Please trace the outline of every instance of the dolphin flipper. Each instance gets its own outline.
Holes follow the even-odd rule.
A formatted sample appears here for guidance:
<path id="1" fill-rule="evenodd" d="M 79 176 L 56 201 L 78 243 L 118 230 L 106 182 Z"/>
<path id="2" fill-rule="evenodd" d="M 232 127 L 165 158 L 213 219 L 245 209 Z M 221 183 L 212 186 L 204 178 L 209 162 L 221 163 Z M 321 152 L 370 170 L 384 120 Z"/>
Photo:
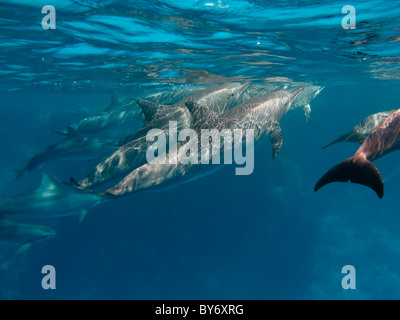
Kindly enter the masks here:
<path id="1" fill-rule="evenodd" d="M 377 194 L 379 198 L 383 197 L 384 190 L 384 186 L 382 178 L 378 170 L 370 161 L 365 158 L 360 157 L 356 158 L 352 157 L 340 163 L 335 166 L 323 175 L 320 179 L 315 186 L 314 191 L 317 191 L 321 188 L 327 184 L 334 182 L 346 182 L 350 180 L 350 182 L 364 185 L 374 190 Z"/>
<path id="2" fill-rule="evenodd" d="M 279 123 L 276 123 L 273 127 L 270 134 L 270 139 L 272 146 L 272 156 L 274 160 L 278 155 L 281 149 L 283 143 L 283 139 L 281 127 L 280 128 Z"/>
<path id="3" fill-rule="evenodd" d="M 334 140 L 328 144 L 323 147 L 322 149 L 325 149 L 330 146 L 337 143 L 342 142 L 348 141 L 349 142 L 354 142 L 360 144 L 362 144 L 366 138 L 366 136 L 354 130 L 351 131 L 345 134 Z"/>
<path id="4" fill-rule="evenodd" d="M 15 255 L 18 255 L 22 253 L 23 252 L 24 252 L 30 248 L 32 244 L 32 242 L 28 242 L 24 243 L 20 245 L 15 253 Z"/>

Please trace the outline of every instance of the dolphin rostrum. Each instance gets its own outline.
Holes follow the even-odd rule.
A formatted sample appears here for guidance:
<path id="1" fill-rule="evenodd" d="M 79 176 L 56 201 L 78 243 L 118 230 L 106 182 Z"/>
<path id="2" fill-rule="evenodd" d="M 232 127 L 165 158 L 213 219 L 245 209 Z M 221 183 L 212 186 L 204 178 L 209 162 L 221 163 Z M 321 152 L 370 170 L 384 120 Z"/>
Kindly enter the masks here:
<path id="1" fill-rule="evenodd" d="M 232 131 L 236 129 L 254 129 L 254 138 L 257 142 L 262 137 L 270 134 L 270 138 L 273 148 L 273 158 L 276 158 L 282 146 L 282 133 L 279 125 L 280 121 L 289 109 L 291 104 L 298 94 L 302 91 L 302 86 L 291 91 L 278 91 L 252 99 L 220 114 L 211 110 L 192 101 L 188 101 L 186 104 L 193 117 L 193 127 L 197 132 L 201 132 L 201 129 L 216 129 L 220 130 L 228 129 Z M 179 162 L 175 164 L 170 164 L 154 163 L 148 162 L 134 170 L 119 183 L 112 188 L 108 189 L 106 193 L 112 196 L 121 196 L 140 191 L 155 188 L 164 188 L 184 182 L 196 179 L 209 173 L 221 167 L 208 164 L 184 164 Z M 187 152 L 185 146 L 181 144 L 178 148 L 178 157 Z M 222 152 L 222 144 L 217 153 Z M 165 156 L 169 159 L 172 155 L 168 154 Z"/>
<path id="2" fill-rule="evenodd" d="M 366 117 L 349 132 L 341 136 L 322 148 L 324 149 L 336 143 L 348 141 L 357 143 L 362 144 L 367 137 L 376 126 L 383 120 L 393 113 L 396 110 L 389 110 L 391 111 L 386 111 L 373 114 Z"/>
<path id="3" fill-rule="evenodd" d="M 63 135 L 72 136 L 79 134 L 84 134 L 97 132 L 130 119 L 141 116 L 141 111 L 136 104 L 135 99 L 130 97 L 117 95 L 116 93 L 111 91 L 112 97 L 110 105 L 99 113 L 85 118 L 68 126 L 64 131 L 58 133 Z"/>
<path id="4" fill-rule="evenodd" d="M 314 190 L 316 191 L 327 184 L 334 182 L 345 182 L 349 181 L 367 186 L 374 190 L 377 194 L 379 198 L 382 198 L 384 193 L 384 186 L 382 178 L 377 168 L 370 162 L 400 148 L 400 109 L 398 109 L 382 121 L 375 127 L 364 141 L 353 157 L 349 158 L 335 166 L 322 176 L 315 186 Z"/>
<path id="5" fill-rule="evenodd" d="M 134 135 L 125 139 L 126 141 L 118 143 L 123 145 L 106 159 L 97 165 L 95 169 L 77 184 L 84 188 L 92 188 L 111 180 L 119 177 L 146 163 L 146 151 L 151 143 L 145 139 L 148 131 L 155 128 L 166 130 L 171 120 L 178 122 L 176 130 L 180 130 L 191 127 L 192 119 L 191 115 L 185 104 L 187 101 L 192 100 L 206 105 L 212 110 L 219 112 L 229 108 L 249 85 L 248 83 L 243 84 L 234 82 L 210 87 L 200 91 L 189 97 L 183 99 L 172 105 L 161 105 L 151 102 L 139 99 L 138 103 L 142 110 L 145 117 L 145 125 Z"/>

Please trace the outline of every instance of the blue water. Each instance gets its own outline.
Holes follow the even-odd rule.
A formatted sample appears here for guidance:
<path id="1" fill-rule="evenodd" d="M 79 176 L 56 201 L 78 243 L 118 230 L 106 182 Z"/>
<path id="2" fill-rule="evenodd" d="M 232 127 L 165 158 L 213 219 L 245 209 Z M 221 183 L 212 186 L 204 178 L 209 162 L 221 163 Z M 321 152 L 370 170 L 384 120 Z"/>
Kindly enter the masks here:
<path id="1" fill-rule="evenodd" d="M 397 197 L 400 192 L 398 154 L 392 153 L 374 162 L 385 180 L 385 195 L 381 201 L 368 187 L 352 184 L 332 184 L 315 193 L 313 189 L 316 182 L 330 167 L 354 154 L 358 145 L 343 142 L 322 151 L 321 147 L 351 129 L 368 114 L 400 108 L 400 5 L 398 1 L 281 1 L 271 2 L 252 0 L 101 1 L 69 0 L 48 1 L 1 0 L 0 5 L 0 135 L 0 193 L 2 197 L 33 190 L 38 187 L 43 171 L 64 178 L 84 176 L 96 162 L 90 161 L 51 161 L 16 180 L 13 171 L 24 167 L 31 154 L 60 140 L 54 132 L 107 106 L 110 98 L 109 89 L 137 97 L 172 89 L 231 81 L 250 81 L 257 84 L 287 81 L 312 83 L 326 88 L 311 103 L 311 118 L 307 122 L 301 111 L 296 110 L 286 116 L 281 123 L 284 139 L 282 150 L 277 159 L 271 160 L 271 144 L 266 138 L 256 150 L 254 173 L 248 176 L 235 176 L 233 166 L 228 166 L 204 178 L 163 191 L 138 193 L 110 201 L 92 209 L 81 224 L 76 217 L 41 219 L 42 223 L 51 225 L 66 236 L 35 243 L 26 251 L 12 258 L 1 252 L 0 299 L 400 299 L 400 220 Z M 56 29 L 43 30 L 41 7 L 51 3 L 56 8 Z M 57 289 L 43 290 L 41 268 L 49 264 L 56 268 Z M 356 30 L 342 29 L 342 6 L 352 4 L 356 10 Z M 341 269 L 347 264 L 356 268 L 356 289 L 343 290 Z"/>

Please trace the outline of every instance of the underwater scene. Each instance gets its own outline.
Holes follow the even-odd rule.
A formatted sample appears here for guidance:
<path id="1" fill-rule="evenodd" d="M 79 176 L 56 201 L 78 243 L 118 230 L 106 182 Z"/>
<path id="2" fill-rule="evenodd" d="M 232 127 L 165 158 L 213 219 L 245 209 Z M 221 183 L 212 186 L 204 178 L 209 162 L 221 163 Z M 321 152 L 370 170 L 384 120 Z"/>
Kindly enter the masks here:
<path id="1" fill-rule="evenodd" d="M 396 0 L 344 1 L 178 0 L 120 1 L 64 0 L 0 0 L 0 245 L 0 300 L 57 299 L 189 300 L 400 299 L 400 217 L 399 213 L 400 175 L 399 155 L 400 133 L 400 3 Z"/>

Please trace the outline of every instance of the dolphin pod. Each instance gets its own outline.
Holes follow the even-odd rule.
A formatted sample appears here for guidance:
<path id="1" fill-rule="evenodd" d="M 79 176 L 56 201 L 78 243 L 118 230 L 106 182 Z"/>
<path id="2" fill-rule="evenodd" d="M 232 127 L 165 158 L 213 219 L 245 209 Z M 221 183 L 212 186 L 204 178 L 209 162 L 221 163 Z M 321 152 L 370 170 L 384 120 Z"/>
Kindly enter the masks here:
<path id="1" fill-rule="evenodd" d="M 150 163 L 147 159 L 147 152 L 154 142 L 147 139 L 151 130 L 160 130 L 166 133 L 167 148 L 172 135 L 191 129 L 200 136 L 203 129 L 222 131 L 226 129 L 233 131 L 241 129 L 238 139 L 231 145 L 225 141 L 216 149 L 210 147 L 209 151 L 212 156 L 225 157 L 225 149 L 233 149 L 247 138 L 246 130 L 251 129 L 256 143 L 269 136 L 272 147 L 272 158 L 276 159 L 283 145 L 283 137 L 280 123 L 286 114 L 295 109 L 302 108 L 308 118 L 311 102 L 324 88 L 304 83 L 274 83 L 257 84 L 246 82 L 231 82 L 205 87 L 187 88 L 187 90 L 165 91 L 132 97 L 123 96 L 113 93 L 109 106 L 100 112 L 84 118 L 57 132 L 67 137 L 63 140 L 49 146 L 31 158 L 25 168 L 19 171 L 19 177 L 37 167 L 46 168 L 46 162 L 72 158 L 76 161 L 93 158 L 98 159 L 96 166 L 77 182 L 73 177 L 68 184 L 55 177 L 44 173 L 39 187 L 34 190 L 0 198 L 0 243 L 13 243 L 19 246 L 18 252 L 22 252 L 34 242 L 55 238 L 58 234 L 52 227 L 28 221 L 37 217 L 45 219 L 78 215 L 80 222 L 91 209 L 115 198 L 147 190 L 168 188 L 197 179 L 214 172 L 224 166 L 199 163 Z M 111 128 L 116 131 L 132 119 L 145 120 L 141 128 L 131 128 L 121 137 L 116 137 L 112 140 L 104 138 L 104 130 Z M 177 145 L 176 154 L 184 156 L 187 150 L 185 142 L 181 141 Z M 172 159 L 171 149 L 157 155 Z M 113 183 L 100 191 L 94 190 L 106 183 Z M 174 131 L 169 131 L 171 123 L 175 123 Z M 246 169 L 240 166 L 237 171 Z M 28 220 L 21 222 L 21 218 Z"/>
<path id="2" fill-rule="evenodd" d="M 185 104 L 190 99 L 206 105 L 212 110 L 220 112 L 230 107 L 239 97 L 249 84 L 229 83 L 205 89 L 188 98 L 185 98 L 172 105 L 160 105 L 144 100 L 139 100 L 138 103 L 141 108 L 145 118 L 145 125 L 135 134 L 131 138 L 124 137 L 125 143 L 119 143 L 123 145 L 106 159 L 98 164 L 94 170 L 78 183 L 85 188 L 92 188 L 122 175 L 146 163 L 146 151 L 150 144 L 146 139 L 146 135 L 148 131 L 154 128 L 164 130 L 169 126 L 169 121 L 173 120 L 177 122 L 177 130 L 182 130 L 191 127 L 192 120 L 191 115 Z"/>
<path id="3" fill-rule="evenodd" d="M 193 118 L 194 127 L 198 132 L 204 128 L 221 130 L 226 129 L 233 130 L 237 128 L 246 129 L 255 129 L 254 137 L 257 142 L 263 136 L 269 134 L 273 149 L 273 158 L 276 158 L 282 146 L 282 135 L 279 123 L 282 118 L 287 112 L 292 103 L 297 96 L 304 88 L 300 87 L 292 91 L 278 91 L 252 99 L 245 103 L 239 105 L 220 114 L 211 110 L 204 106 L 192 101 L 187 102 L 186 104 Z M 142 166 L 134 170 L 119 183 L 112 188 L 108 189 L 106 193 L 114 196 L 121 196 L 151 188 L 168 185 L 170 181 L 176 182 L 183 179 L 188 181 L 192 180 L 195 172 L 202 171 L 205 168 L 198 164 L 184 164 L 180 163 L 172 164 L 157 164 L 147 163 Z M 213 167 L 209 165 L 204 165 L 208 170 L 213 171 Z M 221 145 L 217 152 L 223 151 L 223 145 Z M 201 172 L 202 177 L 205 173 Z"/>
<path id="4" fill-rule="evenodd" d="M 60 235 L 53 227 L 28 221 L 34 218 L 48 219 L 78 215 L 81 222 L 90 209 L 112 199 L 144 191 L 170 188 L 208 175 L 223 167 L 220 163 L 203 162 L 204 153 L 212 159 L 229 159 L 229 152 L 236 155 L 236 147 L 246 142 L 246 153 L 255 146 L 247 144 L 249 130 L 256 144 L 268 136 L 272 147 L 272 160 L 277 158 L 283 145 L 283 136 L 280 124 L 286 115 L 297 109 L 303 109 L 307 120 L 311 111 L 310 104 L 324 88 L 305 83 L 268 83 L 262 84 L 231 82 L 212 86 L 158 92 L 133 97 L 121 96 L 113 93 L 109 106 L 100 112 L 73 123 L 57 133 L 67 136 L 64 140 L 49 146 L 31 158 L 25 168 L 19 171 L 19 177 L 37 167 L 46 167 L 46 162 L 72 158 L 78 160 L 95 158 L 97 165 L 79 180 L 71 178 L 69 184 L 44 172 L 39 188 L 0 199 L 0 244 L 18 245 L 17 253 L 23 252 L 33 243 L 54 238 Z M 400 148 L 400 109 L 370 114 L 350 131 L 329 143 L 325 148 L 337 143 L 347 141 L 362 144 L 353 156 L 338 164 L 324 174 L 315 185 L 315 191 L 333 182 L 349 181 L 367 186 L 376 192 L 380 199 L 384 193 L 384 184 L 378 169 L 372 164 L 374 160 Z M 131 119 L 144 120 L 141 128 L 128 127 L 120 136 L 113 135 L 113 139 L 104 137 L 104 130 L 111 128 L 116 132 Z M 214 136 L 203 136 L 204 130 L 208 132 L 238 132 L 233 141 L 219 135 L 217 147 L 206 144 L 205 152 L 201 149 L 203 141 L 214 142 Z M 174 148 L 171 144 L 179 133 L 193 131 L 197 138 L 189 141 L 179 139 Z M 187 152 L 195 147 L 202 150 L 185 162 L 170 161 L 176 158 L 188 159 Z M 149 161 L 148 154 L 156 144 L 165 147 L 152 154 L 158 161 Z M 242 172 L 248 169 L 246 165 L 255 159 L 244 159 L 245 167 L 237 167 L 235 172 Z M 149 140 L 153 131 L 166 133 Z M 241 147 L 238 154 L 243 155 Z M 96 189 L 103 186 L 103 190 Z"/>

